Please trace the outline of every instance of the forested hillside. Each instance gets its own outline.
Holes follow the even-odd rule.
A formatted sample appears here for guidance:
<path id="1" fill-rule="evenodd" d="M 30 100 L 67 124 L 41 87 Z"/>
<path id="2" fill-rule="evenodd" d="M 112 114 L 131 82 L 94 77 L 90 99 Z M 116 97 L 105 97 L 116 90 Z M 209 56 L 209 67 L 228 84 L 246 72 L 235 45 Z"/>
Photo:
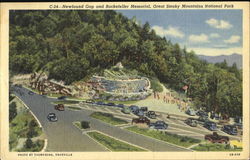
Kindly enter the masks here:
<path id="1" fill-rule="evenodd" d="M 121 61 L 124 66 L 129 69 L 135 69 L 141 74 L 150 77 L 157 77 L 161 82 L 178 91 L 183 91 L 182 88 L 185 84 L 189 86 L 187 95 L 194 100 L 196 106 L 202 106 L 208 108 L 206 109 L 225 113 L 233 116 L 242 114 L 242 73 L 238 70 L 236 66 L 229 67 L 222 64 L 213 65 L 199 59 L 194 52 L 187 52 L 185 48 L 180 48 L 179 44 L 174 44 L 170 41 L 157 35 L 148 22 L 143 25 L 137 25 L 135 19 L 128 19 L 121 14 L 114 11 L 94 11 L 90 10 L 72 11 L 47 11 L 10 11 L 10 70 L 14 73 L 29 73 L 43 70 L 49 73 L 49 78 L 65 81 L 68 84 L 83 79 L 87 76 L 101 71 L 112 66 Z"/>

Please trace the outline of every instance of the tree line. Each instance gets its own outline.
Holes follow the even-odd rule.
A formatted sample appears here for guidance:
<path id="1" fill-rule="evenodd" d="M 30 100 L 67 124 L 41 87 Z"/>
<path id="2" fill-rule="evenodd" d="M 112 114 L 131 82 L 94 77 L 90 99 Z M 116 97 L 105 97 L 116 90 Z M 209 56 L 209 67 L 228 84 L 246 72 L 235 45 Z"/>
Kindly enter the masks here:
<path id="1" fill-rule="evenodd" d="M 50 78 L 58 80 L 62 80 L 69 84 L 83 79 L 94 73 L 100 72 L 114 65 L 118 62 L 122 62 L 125 67 L 131 69 L 135 69 L 142 75 L 154 78 L 158 78 L 161 82 L 178 91 L 183 92 L 182 86 L 188 85 L 187 96 L 193 99 L 195 106 L 200 107 L 204 107 L 209 111 L 215 111 L 234 116 L 242 114 L 242 71 L 237 68 L 235 63 L 231 68 L 224 62 L 213 65 L 199 59 L 193 51 L 188 52 L 185 47 L 181 48 L 179 44 L 175 44 L 168 40 L 157 35 L 148 22 L 142 25 L 138 25 L 135 18 L 129 19 L 121 14 L 111 10 L 102 11 L 84 10 L 62 11 L 45 10 L 43 11 L 26 11 L 12 10 L 10 14 L 10 71 L 14 73 L 29 73 L 42 70 L 47 72 Z"/>

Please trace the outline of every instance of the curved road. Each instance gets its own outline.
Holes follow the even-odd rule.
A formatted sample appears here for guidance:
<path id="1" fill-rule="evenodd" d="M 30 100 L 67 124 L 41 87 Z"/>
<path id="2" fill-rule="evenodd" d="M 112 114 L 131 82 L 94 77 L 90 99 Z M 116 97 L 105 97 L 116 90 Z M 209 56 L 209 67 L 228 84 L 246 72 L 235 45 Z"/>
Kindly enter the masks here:
<path id="1" fill-rule="evenodd" d="M 58 111 L 54 109 L 54 105 L 50 103 L 58 99 L 49 98 L 37 94 L 31 95 L 28 94 L 29 90 L 22 88 L 15 87 L 15 90 L 19 90 L 18 92 L 14 91 L 15 95 L 19 97 L 30 109 L 36 116 L 41 123 L 47 137 L 48 141 L 48 145 L 46 151 L 88 151 L 86 152 L 95 151 L 109 151 L 103 146 L 93 140 L 83 133 L 71 123 L 75 121 L 80 121 L 84 120 L 89 121 L 93 130 L 97 130 L 114 137 L 142 147 L 147 149 L 151 151 L 190 151 L 190 150 L 170 144 L 154 139 L 133 133 L 123 129 L 102 122 L 98 120 L 94 119 L 89 116 L 93 111 L 88 110 L 74 111 L 68 110 L 62 111 Z M 56 113 L 58 120 L 57 122 L 48 122 L 47 115 L 51 112 Z"/>

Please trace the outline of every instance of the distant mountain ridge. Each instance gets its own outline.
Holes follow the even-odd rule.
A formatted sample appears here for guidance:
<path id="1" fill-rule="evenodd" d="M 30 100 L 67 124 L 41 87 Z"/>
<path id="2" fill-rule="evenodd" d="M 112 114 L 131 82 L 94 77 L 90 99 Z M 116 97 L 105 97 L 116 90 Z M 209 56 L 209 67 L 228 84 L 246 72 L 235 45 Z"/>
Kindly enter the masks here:
<path id="1" fill-rule="evenodd" d="M 205 60 L 210 63 L 219 63 L 224 61 L 225 59 L 227 63 L 230 67 L 231 65 L 232 67 L 233 63 L 236 63 L 238 68 L 241 69 L 242 67 L 242 55 L 235 53 L 234 53 L 230 55 L 211 56 L 199 55 L 198 56 L 201 60 Z"/>

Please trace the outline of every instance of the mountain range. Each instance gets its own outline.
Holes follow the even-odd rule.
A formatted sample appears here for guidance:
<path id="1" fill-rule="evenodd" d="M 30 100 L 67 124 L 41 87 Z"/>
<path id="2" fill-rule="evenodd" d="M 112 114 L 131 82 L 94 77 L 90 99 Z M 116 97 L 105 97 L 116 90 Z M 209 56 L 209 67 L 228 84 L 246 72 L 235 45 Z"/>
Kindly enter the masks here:
<path id="1" fill-rule="evenodd" d="M 214 63 L 212 64 L 223 62 L 225 59 L 226 61 L 228 65 L 228 66 L 232 66 L 234 62 L 235 63 L 236 63 L 237 66 L 240 70 L 242 67 L 242 55 L 235 53 L 234 53 L 230 55 L 211 56 L 199 55 L 198 56 L 201 60 L 205 60 L 210 63 Z"/>

